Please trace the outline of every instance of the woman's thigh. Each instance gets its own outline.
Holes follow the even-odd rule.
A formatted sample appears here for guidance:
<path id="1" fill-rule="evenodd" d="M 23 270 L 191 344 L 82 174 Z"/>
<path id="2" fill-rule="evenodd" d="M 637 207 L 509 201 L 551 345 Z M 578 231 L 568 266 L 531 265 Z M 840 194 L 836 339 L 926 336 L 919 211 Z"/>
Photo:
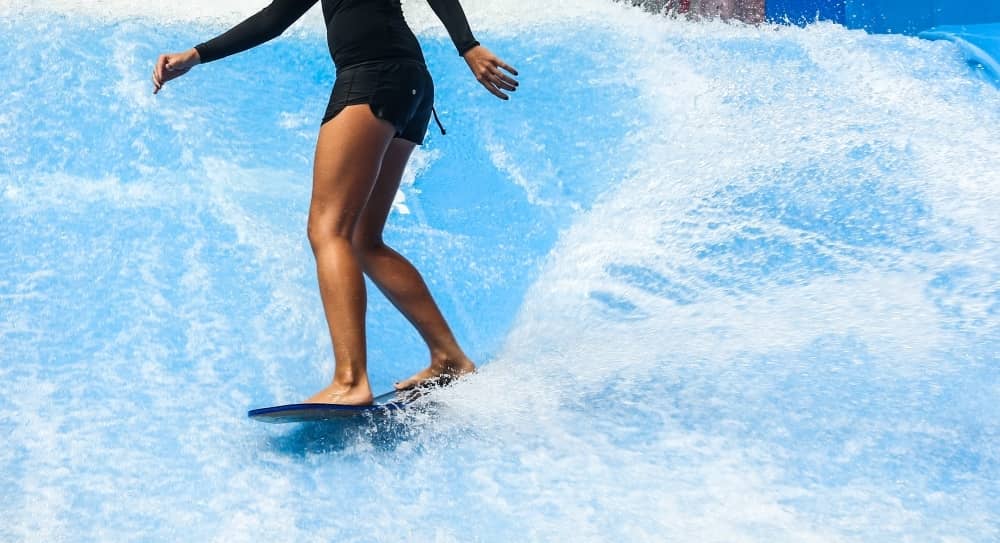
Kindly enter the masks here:
<path id="1" fill-rule="evenodd" d="M 312 195 L 309 216 L 309 233 L 311 239 L 321 236 L 350 237 L 357 221 L 364 208 L 378 176 L 382 160 L 395 131 L 391 124 L 374 116 L 367 103 L 345 107 L 339 114 L 322 125 L 318 138 L 314 163 Z"/>
<path id="2" fill-rule="evenodd" d="M 365 207 L 354 234 L 355 246 L 368 246 L 381 244 L 382 238 L 382 232 L 396 196 L 406 165 L 416 143 L 398 137 L 393 139 L 385 152 L 376 182 Z"/>

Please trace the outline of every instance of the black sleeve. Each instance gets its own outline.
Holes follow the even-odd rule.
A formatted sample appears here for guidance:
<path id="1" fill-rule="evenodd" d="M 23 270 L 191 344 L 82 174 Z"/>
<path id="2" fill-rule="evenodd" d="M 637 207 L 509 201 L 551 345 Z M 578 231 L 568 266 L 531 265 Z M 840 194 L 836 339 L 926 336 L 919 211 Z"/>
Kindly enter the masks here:
<path id="1" fill-rule="evenodd" d="M 316 0 L 273 0 L 271 4 L 221 35 L 195 46 L 202 63 L 210 62 L 247 50 L 277 37 L 318 1 Z"/>
<path id="2" fill-rule="evenodd" d="M 445 26 L 460 55 L 464 55 L 468 50 L 481 44 L 474 37 L 462 8 L 458 0 L 427 0 L 432 9 Z"/>

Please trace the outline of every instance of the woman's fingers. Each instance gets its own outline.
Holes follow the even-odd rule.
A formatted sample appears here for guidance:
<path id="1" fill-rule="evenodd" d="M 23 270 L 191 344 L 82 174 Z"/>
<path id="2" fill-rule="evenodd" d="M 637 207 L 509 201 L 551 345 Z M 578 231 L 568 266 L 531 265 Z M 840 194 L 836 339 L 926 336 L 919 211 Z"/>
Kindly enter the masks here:
<path id="1" fill-rule="evenodd" d="M 155 94 L 162 88 L 163 80 L 163 71 L 167 61 L 166 55 L 160 55 L 154 65 L 153 75 L 154 93 Z"/>
<path id="2" fill-rule="evenodd" d="M 499 98 L 506 100 L 510 97 L 501 91 L 505 90 L 512 92 L 516 90 L 519 83 L 511 77 L 503 73 L 500 69 L 501 67 L 516 75 L 516 70 L 495 58 L 485 59 L 484 65 L 477 78 L 482 85 L 490 92 Z"/>
<path id="3" fill-rule="evenodd" d="M 517 70 L 500 60 L 496 58 L 496 64 L 501 67 L 508 72 L 516 76 L 519 75 Z"/>
<path id="4" fill-rule="evenodd" d="M 164 55 L 160 55 L 154 65 L 154 69 L 153 74 L 155 80 L 160 81 L 162 73 L 162 68 L 165 62 L 165 58 Z"/>
<path id="5" fill-rule="evenodd" d="M 489 59 L 490 67 L 490 79 L 492 84 L 497 87 L 512 92 L 516 90 L 519 84 L 517 80 L 502 72 L 501 68 L 514 75 L 517 75 L 517 71 L 512 67 L 503 62 L 498 58 L 494 57 Z"/>
<path id="6" fill-rule="evenodd" d="M 182 55 L 172 54 L 165 54 L 160 56 L 154 66 L 153 74 L 152 78 L 154 86 L 154 95 L 161 89 L 165 83 L 182 75 L 190 71 L 192 64 L 189 59 L 185 59 Z"/>
<path id="7" fill-rule="evenodd" d="M 498 70 L 495 74 L 499 80 L 509 87 L 505 87 L 512 91 L 515 90 L 519 83 L 514 79 L 504 74 Z"/>
<path id="8" fill-rule="evenodd" d="M 501 99 L 506 100 L 510 98 L 498 89 L 493 82 L 486 78 L 483 78 L 478 80 L 489 92 Z"/>
<path id="9" fill-rule="evenodd" d="M 491 79 L 491 83 L 497 87 L 512 92 L 516 90 L 516 85 L 509 83 L 500 76 L 495 75 Z"/>

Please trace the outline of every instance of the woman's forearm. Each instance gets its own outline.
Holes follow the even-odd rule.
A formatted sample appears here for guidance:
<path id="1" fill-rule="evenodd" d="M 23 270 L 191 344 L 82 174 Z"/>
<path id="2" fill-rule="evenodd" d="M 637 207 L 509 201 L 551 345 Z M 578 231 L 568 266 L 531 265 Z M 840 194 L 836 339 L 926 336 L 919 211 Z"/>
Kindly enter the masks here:
<path id="1" fill-rule="evenodd" d="M 306 12 L 318 0 L 274 0 L 271 4 L 219 36 L 195 46 L 202 63 L 211 62 L 244 51 L 273 39 L 280 35 Z"/>
<path id="2" fill-rule="evenodd" d="M 464 12 L 458 0 L 428 0 L 429 5 L 445 26 L 460 55 L 464 55 L 468 50 L 481 44 L 474 37 Z"/>

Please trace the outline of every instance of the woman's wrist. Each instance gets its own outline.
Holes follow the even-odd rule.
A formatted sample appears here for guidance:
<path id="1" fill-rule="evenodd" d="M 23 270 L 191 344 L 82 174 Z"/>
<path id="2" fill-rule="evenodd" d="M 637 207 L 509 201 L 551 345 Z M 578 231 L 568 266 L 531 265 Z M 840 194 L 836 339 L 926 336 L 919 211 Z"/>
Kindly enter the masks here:
<path id="1" fill-rule="evenodd" d="M 481 46 L 480 42 L 474 41 L 466 47 L 460 54 L 463 58 L 470 52 Z"/>

